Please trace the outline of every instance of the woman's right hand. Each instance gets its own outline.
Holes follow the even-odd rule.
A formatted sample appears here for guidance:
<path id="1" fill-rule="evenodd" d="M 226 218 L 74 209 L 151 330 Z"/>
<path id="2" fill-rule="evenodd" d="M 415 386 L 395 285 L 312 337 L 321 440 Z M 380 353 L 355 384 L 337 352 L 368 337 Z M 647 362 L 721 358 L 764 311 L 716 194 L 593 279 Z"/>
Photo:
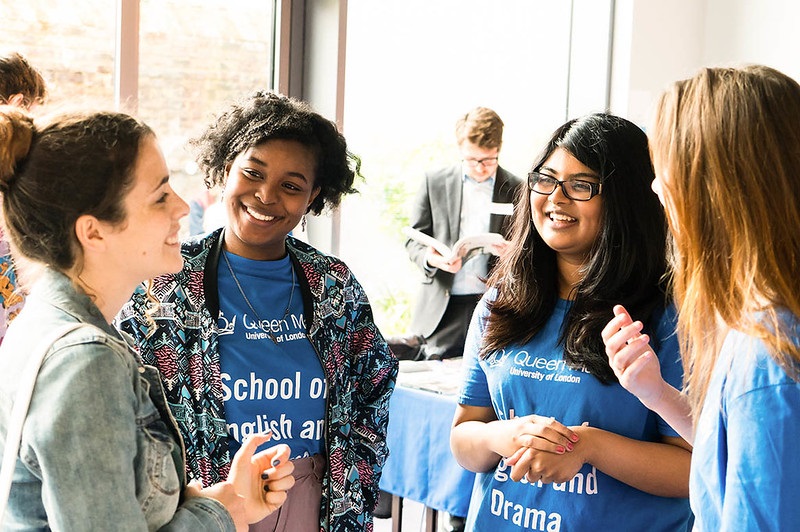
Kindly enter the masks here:
<path id="1" fill-rule="evenodd" d="M 513 411 L 508 412 L 512 419 L 498 420 L 493 407 L 471 406 L 459 404 L 456 408 L 453 425 L 450 436 L 451 449 L 455 458 L 463 468 L 476 472 L 488 472 L 496 467 L 500 459 L 510 457 L 520 449 L 534 449 L 545 452 L 559 454 L 570 452 L 579 438 L 578 434 L 552 418 L 533 414 L 522 417 L 514 417 Z"/>
<path id="2" fill-rule="evenodd" d="M 659 361 L 649 344 L 649 336 L 641 333 L 643 325 L 640 321 L 633 321 L 626 309 L 621 305 L 616 305 L 613 309 L 615 316 L 606 326 L 601 333 L 605 346 L 610 365 L 622 386 L 637 397 L 644 405 L 653 410 L 663 395 L 665 388 L 669 386 L 663 378 L 661 374 Z"/>
<path id="3" fill-rule="evenodd" d="M 551 453 L 560 454 L 572 451 L 579 436 L 573 431 L 551 417 L 546 417 L 533 414 L 504 421 L 491 422 L 500 432 L 497 438 L 498 447 L 494 451 L 504 457 L 510 457 L 521 448 L 528 448 Z"/>
<path id="4" fill-rule="evenodd" d="M 289 460 L 290 450 L 286 444 L 277 445 L 255 454 L 256 449 L 270 439 L 271 433 L 252 435 L 245 441 L 232 460 L 231 471 L 227 480 L 202 489 L 196 484 L 190 484 L 187 488 L 185 496 L 203 496 L 212 498 L 223 504 L 231 515 L 237 531 L 244 532 L 248 530 L 248 525 L 260 521 L 277 509 L 285 502 L 288 490 L 293 486 L 295 481 L 292 475 L 294 464 Z"/>

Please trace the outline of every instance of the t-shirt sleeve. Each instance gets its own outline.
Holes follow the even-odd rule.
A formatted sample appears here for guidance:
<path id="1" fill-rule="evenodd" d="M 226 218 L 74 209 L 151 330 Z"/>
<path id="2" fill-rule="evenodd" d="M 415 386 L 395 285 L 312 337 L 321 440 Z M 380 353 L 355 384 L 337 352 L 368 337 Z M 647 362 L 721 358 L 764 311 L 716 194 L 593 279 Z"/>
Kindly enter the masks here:
<path id="1" fill-rule="evenodd" d="M 485 372 L 480 363 L 479 352 L 487 318 L 489 313 L 487 304 L 489 292 L 479 302 L 473 314 L 466 338 L 463 359 L 463 380 L 458 402 L 463 405 L 474 406 L 491 407 L 492 404 Z"/>
<path id="2" fill-rule="evenodd" d="M 796 447 L 800 434 L 800 388 L 795 382 L 787 380 L 783 383 L 757 388 L 728 403 L 727 420 L 727 454 L 723 457 L 727 462 L 726 467 L 725 493 L 719 530 L 796 530 L 800 519 L 800 506 L 797 502 L 800 461 L 796 459 Z"/>

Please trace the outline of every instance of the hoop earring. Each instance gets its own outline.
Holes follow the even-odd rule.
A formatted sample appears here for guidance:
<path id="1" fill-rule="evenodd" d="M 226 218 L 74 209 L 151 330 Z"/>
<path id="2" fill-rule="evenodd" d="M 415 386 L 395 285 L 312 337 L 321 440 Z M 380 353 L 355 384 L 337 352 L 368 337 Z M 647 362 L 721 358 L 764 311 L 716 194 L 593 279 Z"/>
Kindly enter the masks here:
<path id="1" fill-rule="evenodd" d="M 301 219 L 301 227 L 303 232 L 307 231 L 306 230 L 306 223 L 307 225 L 306 215 L 304 214 Z"/>

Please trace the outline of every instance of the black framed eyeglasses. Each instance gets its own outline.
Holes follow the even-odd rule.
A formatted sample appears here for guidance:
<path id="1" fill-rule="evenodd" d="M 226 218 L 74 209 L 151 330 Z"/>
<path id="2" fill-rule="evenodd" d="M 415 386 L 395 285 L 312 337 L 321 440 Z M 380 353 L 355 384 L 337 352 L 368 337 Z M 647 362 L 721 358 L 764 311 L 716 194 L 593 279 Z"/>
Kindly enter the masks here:
<path id="1" fill-rule="evenodd" d="M 602 183 L 596 183 L 578 179 L 571 179 L 564 181 L 560 181 L 551 176 L 535 171 L 528 173 L 528 187 L 532 191 L 542 195 L 551 195 L 559 185 L 567 198 L 577 201 L 587 201 L 600 194 L 602 189 Z"/>
<path id="2" fill-rule="evenodd" d="M 470 167 L 476 167 L 480 165 L 486 168 L 492 167 L 496 165 L 498 161 L 498 157 L 486 157 L 488 158 L 477 159 L 473 159 L 469 158 L 463 159 L 463 162 Z"/>

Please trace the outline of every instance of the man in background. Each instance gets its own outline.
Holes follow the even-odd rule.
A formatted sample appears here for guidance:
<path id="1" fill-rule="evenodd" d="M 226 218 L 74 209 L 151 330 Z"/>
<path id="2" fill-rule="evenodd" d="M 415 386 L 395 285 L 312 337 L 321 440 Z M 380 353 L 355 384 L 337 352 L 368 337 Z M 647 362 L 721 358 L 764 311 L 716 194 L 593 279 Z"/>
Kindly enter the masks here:
<path id="1" fill-rule="evenodd" d="M 462 356 L 467 330 L 474 310 L 486 288 L 485 282 L 497 256 L 505 252 L 515 192 L 522 181 L 498 165 L 504 124 L 495 111 L 484 107 L 477 107 L 458 119 L 455 127 L 456 139 L 461 156 L 460 163 L 427 173 L 414 201 L 410 222 L 413 228 L 451 246 L 462 238 L 489 232 L 502 234 L 505 241 L 466 258 L 445 257 L 433 248 L 409 238 L 405 245 L 409 257 L 420 269 L 423 276 L 412 318 L 411 331 L 421 345 L 415 354 L 417 359 L 442 359 Z M 443 528 L 449 532 L 464 531 L 464 516 L 443 515 Z"/>
<path id="2" fill-rule="evenodd" d="M 12 105 L 31 110 L 37 106 L 43 104 L 47 95 L 46 84 L 41 74 L 21 55 L 17 53 L 10 53 L 6 55 L 0 55 L 0 105 Z M 24 300 L 23 290 L 21 290 L 9 244 L 3 233 L 2 224 L 0 224 L 0 344 L 10 322 L 22 308 Z"/>
<path id="3" fill-rule="evenodd" d="M 478 106 L 457 120 L 455 133 L 461 157 L 461 163 L 427 173 L 415 199 L 411 219 L 412 227 L 451 246 L 461 238 L 488 232 L 500 233 L 507 240 L 515 191 L 523 181 L 498 165 L 504 124 L 493 110 Z M 504 253 L 507 242 L 492 247 L 464 261 L 460 258 L 449 259 L 430 247 L 409 239 L 405 245 L 410 258 L 420 269 L 423 275 L 420 291 L 412 315 L 411 333 L 425 338 L 418 358 L 440 359 L 462 356 L 467 329 L 475 306 L 486 289 L 485 281 L 497 255 Z"/>

